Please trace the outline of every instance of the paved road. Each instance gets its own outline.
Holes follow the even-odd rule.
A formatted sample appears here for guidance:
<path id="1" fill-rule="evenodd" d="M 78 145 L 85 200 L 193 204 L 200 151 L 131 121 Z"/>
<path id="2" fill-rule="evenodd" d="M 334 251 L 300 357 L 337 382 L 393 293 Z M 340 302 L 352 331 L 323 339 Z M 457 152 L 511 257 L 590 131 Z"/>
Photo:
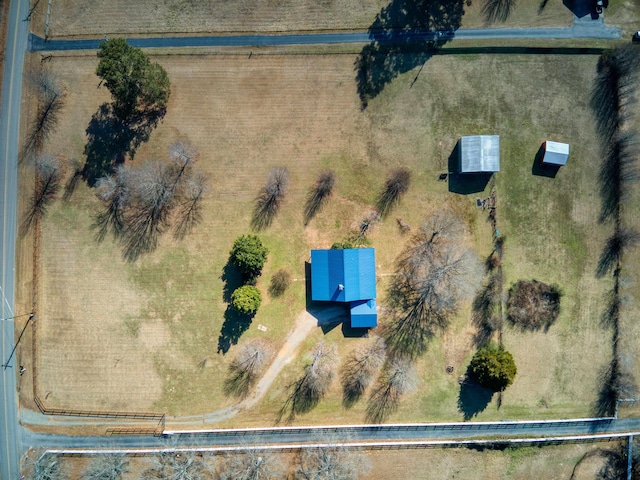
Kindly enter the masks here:
<path id="1" fill-rule="evenodd" d="M 29 0 L 12 0 L 9 12 L 2 92 L 0 120 L 0 188 L 0 210 L 2 217 L 0 224 L 0 235 L 2 258 L 2 269 L 0 278 L 1 296 L 0 318 L 13 317 L 16 227 L 17 221 L 17 175 L 18 141 L 24 55 L 27 46 L 28 30 L 28 22 L 23 21 L 28 12 Z M 15 357 L 10 368 L 0 370 L 1 379 L 0 384 L 0 470 L 0 479 L 7 480 L 19 478 L 19 458 L 22 452 L 21 431 L 18 426 L 18 404 L 16 384 Z M 14 345 L 14 320 L 0 320 L 2 331 L 0 345 L 0 355 L 4 364 Z"/>
<path id="2" fill-rule="evenodd" d="M 366 43 L 373 41 L 387 42 L 402 41 L 425 41 L 438 39 L 438 32 L 380 32 L 317 33 L 268 35 L 261 34 L 249 35 L 171 37 L 136 38 L 126 39 L 130 45 L 140 48 L 193 47 L 246 47 L 325 44 Z M 614 27 L 609 27 L 598 21 L 576 21 L 573 26 L 564 28 L 508 28 L 462 29 L 454 31 L 440 32 L 445 39 L 482 39 L 505 38 L 536 39 L 570 39 L 583 38 L 616 40 L 621 38 L 621 29 Z M 29 42 L 29 50 L 34 51 L 88 50 L 97 49 L 101 40 L 53 40 L 47 41 L 30 33 Z"/>
<path id="3" fill-rule="evenodd" d="M 171 444 L 186 446 L 228 446 L 241 444 L 248 441 L 280 445 L 305 443 L 318 440 L 319 430 L 345 437 L 354 442 L 409 440 L 457 440 L 492 437 L 501 439 L 526 436 L 530 438 L 631 433 L 640 433 L 640 419 L 602 419 L 598 420 L 577 420 L 534 422 L 502 422 L 498 423 L 474 422 L 443 424 L 388 425 L 332 427 L 289 427 L 258 429 L 224 430 L 215 430 L 210 432 L 188 431 L 165 432 L 165 438 L 149 436 L 109 436 L 75 437 L 44 434 L 25 431 L 25 440 L 31 446 L 50 449 L 63 448 L 161 448 L 167 446 L 167 436 L 172 438 Z"/>

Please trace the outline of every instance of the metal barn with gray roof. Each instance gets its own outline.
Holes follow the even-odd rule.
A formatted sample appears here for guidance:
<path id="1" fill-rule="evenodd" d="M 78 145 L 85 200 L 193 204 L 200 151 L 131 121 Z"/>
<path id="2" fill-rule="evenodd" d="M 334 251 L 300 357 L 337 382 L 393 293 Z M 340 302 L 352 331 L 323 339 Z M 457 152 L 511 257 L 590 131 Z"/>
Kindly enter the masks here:
<path id="1" fill-rule="evenodd" d="M 500 171 L 500 137 L 497 135 L 475 135 L 461 137 L 459 148 L 459 173 L 491 173 Z"/>

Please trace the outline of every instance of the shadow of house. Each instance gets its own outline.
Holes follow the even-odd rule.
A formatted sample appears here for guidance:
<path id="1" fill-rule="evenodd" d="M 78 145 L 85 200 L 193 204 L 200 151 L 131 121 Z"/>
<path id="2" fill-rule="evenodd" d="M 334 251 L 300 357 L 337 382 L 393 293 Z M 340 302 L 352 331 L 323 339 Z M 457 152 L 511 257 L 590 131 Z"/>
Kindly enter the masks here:
<path id="1" fill-rule="evenodd" d="M 432 55 L 434 50 L 445 44 L 455 36 L 455 31 L 461 26 L 461 19 L 464 13 L 464 0 L 394 0 L 382 10 L 368 30 L 371 42 L 363 48 L 355 63 L 357 87 L 363 109 L 367 107 L 368 101 L 376 97 L 388 83 L 400 74 L 408 72 L 425 63 Z"/>
<path id="2" fill-rule="evenodd" d="M 463 415 L 464 420 L 467 421 L 484 411 L 492 399 L 494 392 L 479 385 L 471 375 L 471 371 L 469 366 L 465 378 L 461 383 L 458 401 L 458 409 Z"/>
<path id="3" fill-rule="evenodd" d="M 494 173 L 500 171 L 499 142 L 499 137 L 495 135 L 464 136 L 457 143 L 448 159 L 449 173 L 449 191 L 453 193 L 466 194 L 478 193 L 485 190 Z"/>

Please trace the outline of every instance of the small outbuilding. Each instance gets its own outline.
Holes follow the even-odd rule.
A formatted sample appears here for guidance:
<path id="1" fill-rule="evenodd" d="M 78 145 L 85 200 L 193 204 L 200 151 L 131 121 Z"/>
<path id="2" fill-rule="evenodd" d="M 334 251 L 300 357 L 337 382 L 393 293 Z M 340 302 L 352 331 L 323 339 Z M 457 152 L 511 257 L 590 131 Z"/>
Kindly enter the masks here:
<path id="1" fill-rule="evenodd" d="M 357 248 L 355 249 L 328 249 L 311 251 L 311 296 L 313 301 L 325 301 L 350 303 L 351 327 L 373 327 L 377 326 L 376 296 L 375 250 L 371 248 Z"/>
<path id="2" fill-rule="evenodd" d="M 497 135 L 475 135 L 461 137 L 459 148 L 459 173 L 492 173 L 500 171 L 500 137 Z"/>
<path id="3" fill-rule="evenodd" d="M 569 144 L 552 141 L 545 141 L 542 146 L 543 150 L 542 164 L 544 165 L 560 167 L 567 164 L 570 148 Z"/>

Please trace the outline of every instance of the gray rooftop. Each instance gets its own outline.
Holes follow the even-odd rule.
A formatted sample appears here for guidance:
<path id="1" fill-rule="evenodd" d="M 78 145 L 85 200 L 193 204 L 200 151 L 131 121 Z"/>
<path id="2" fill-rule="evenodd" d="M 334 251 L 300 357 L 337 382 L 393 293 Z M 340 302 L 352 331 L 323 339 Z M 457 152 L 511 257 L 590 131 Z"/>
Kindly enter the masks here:
<path id="1" fill-rule="evenodd" d="M 551 141 L 545 141 L 545 150 L 543 159 L 543 163 L 546 164 L 560 166 L 566 165 L 568 159 L 570 148 L 568 144 L 564 143 L 557 142 Z"/>
<path id="2" fill-rule="evenodd" d="M 460 173 L 471 173 L 498 172 L 500 169 L 500 140 L 498 135 L 477 135 L 473 136 L 463 136 L 460 142 L 459 161 Z"/>

